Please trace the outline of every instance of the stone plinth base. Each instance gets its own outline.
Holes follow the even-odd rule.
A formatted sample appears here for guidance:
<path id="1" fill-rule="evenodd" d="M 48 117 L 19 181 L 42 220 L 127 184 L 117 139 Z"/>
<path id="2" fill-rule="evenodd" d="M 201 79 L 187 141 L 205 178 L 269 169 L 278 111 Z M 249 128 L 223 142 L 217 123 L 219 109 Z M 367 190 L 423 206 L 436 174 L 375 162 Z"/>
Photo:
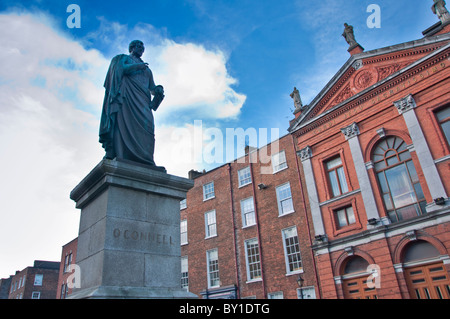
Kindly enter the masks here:
<path id="1" fill-rule="evenodd" d="M 76 203 L 76 207 L 81 209 L 77 256 L 76 263 L 79 267 L 80 288 L 75 288 L 70 298 L 96 298 L 100 299 L 119 298 L 141 299 L 146 298 L 199 298 L 181 289 L 180 200 L 185 198 L 188 190 L 193 187 L 193 181 L 164 173 L 145 166 L 112 160 L 102 160 L 71 193 L 71 197 Z"/>

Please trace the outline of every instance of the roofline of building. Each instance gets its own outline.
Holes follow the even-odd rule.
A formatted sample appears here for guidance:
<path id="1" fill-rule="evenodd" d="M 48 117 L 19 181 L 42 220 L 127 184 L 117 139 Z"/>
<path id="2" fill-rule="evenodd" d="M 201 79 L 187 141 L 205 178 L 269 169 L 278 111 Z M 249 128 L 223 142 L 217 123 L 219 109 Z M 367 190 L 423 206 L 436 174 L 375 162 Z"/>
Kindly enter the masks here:
<path id="1" fill-rule="evenodd" d="M 241 159 L 246 157 L 251 153 L 259 151 L 263 148 L 274 143 L 275 142 L 284 138 L 292 134 L 288 132 L 286 133 L 280 137 L 264 145 L 259 147 L 254 150 L 249 152 L 242 156 L 238 157 L 237 158 L 233 160 L 220 165 L 206 172 L 192 178 L 194 180 L 200 177 L 210 173 L 221 168 L 230 164 L 233 163 L 238 162 L 240 158 Z"/>
<path id="2" fill-rule="evenodd" d="M 323 98 L 332 86 L 333 87 L 341 77 L 356 61 L 371 57 L 414 48 L 431 44 L 450 40 L 450 33 L 446 33 L 442 34 L 402 43 L 352 55 L 347 61 L 318 94 L 307 107 L 307 108 L 294 122 L 289 128 L 288 130 L 291 134 L 303 127 L 309 124 L 320 116 L 310 120 L 301 125 L 300 124 Z M 416 65 L 420 61 L 429 57 L 439 50 L 436 50 L 435 52 L 422 58 L 405 68 L 395 73 L 389 77 L 362 91 L 332 108 L 328 111 L 331 111 L 350 101 L 373 88 L 383 83 L 387 80 L 403 72 Z"/>

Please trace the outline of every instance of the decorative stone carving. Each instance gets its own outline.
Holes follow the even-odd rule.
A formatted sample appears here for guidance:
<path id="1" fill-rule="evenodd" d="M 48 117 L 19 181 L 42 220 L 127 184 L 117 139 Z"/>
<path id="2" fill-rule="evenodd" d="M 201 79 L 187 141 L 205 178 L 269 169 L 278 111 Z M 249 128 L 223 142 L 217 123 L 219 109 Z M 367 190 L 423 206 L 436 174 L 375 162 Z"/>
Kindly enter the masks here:
<path id="1" fill-rule="evenodd" d="M 359 73 L 355 76 L 354 85 L 356 89 L 362 90 L 366 88 L 375 83 L 376 80 L 374 74 L 373 75 L 371 71 L 366 70 Z"/>
<path id="2" fill-rule="evenodd" d="M 341 103 L 342 102 L 353 96 L 353 93 L 349 84 L 347 84 L 344 88 L 337 96 L 331 104 L 331 106 L 334 106 Z"/>
<path id="3" fill-rule="evenodd" d="M 304 148 L 297 152 L 297 154 L 300 158 L 302 162 L 303 161 L 310 159 L 312 156 L 312 149 L 308 146 Z"/>
<path id="4" fill-rule="evenodd" d="M 392 74 L 396 72 L 410 64 L 409 62 L 405 62 L 403 63 L 396 63 L 391 65 L 379 67 L 377 68 L 378 76 L 379 80 L 382 80 L 386 78 Z"/>
<path id="5" fill-rule="evenodd" d="M 406 97 L 394 102 L 395 107 L 398 109 L 399 114 L 401 114 L 412 109 L 416 107 L 416 104 L 414 99 L 412 95 L 410 94 L 407 96 Z"/>
<path id="6" fill-rule="evenodd" d="M 345 135 L 346 139 L 347 140 L 355 136 L 359 135 L 359 128 L 357 124 L 356 123 L 352 123 L 352 124 L 344 128 L 341 128 L 341 132 Z"/>
<path id="7" fill-rule="evenodd" d="M 352 67 L 356 70 L 358 70 L 363 67 L 363 61 L 360 59 L 359 59 L 355 61 L 354 62 L 352 65 Z"/>
<path id="8" fill-rule="evenodd" d="M 382 127 L 380 129 L 376 130 L 377 133 L 380 137 L 381 138 L 385 137 L 386 135 L 385 129 Z"/>
<path id="9" fill-rule="evenodd" d="M 303 106 L 299 91 L 298 90 L 295 86 L 294 89 L 290 96 L 293 100 L 294 102 L 295 110 L 301 109 Z"/>
<path id="10" fill-rule="evenodd" d="M 447 3 L 443 0 L 434 0 L 434 3 L 431 8 L 433 13 L 436 14 L 443 24 L 445 23 L 449 23 L 450 21 L 450 15 L 448 11 L 445 6 L 446 4 Z"/>

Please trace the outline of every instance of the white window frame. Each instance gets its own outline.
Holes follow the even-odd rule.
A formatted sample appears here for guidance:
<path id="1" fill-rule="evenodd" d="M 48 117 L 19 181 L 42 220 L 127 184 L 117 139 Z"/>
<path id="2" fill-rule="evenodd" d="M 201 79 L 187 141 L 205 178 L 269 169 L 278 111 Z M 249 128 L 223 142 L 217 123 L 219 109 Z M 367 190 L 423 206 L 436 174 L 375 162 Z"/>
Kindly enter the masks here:
<path id="1" fill-rule="evenodd" d="M 205 239 L 217 236 L 217 226 L 216 211 L 214 210 L 210 210 L 212 211 L 209 211 L 204 214 L 205 226 Z"/>
<path id="2" fill-rule="evenodd" d="M 272 163 L 273 174 L 274 174 L 280 171 L 284 170 L 288 168 L 285 151 L 283 150 L 278 153 L 274 154 L 271 159 Z"/>
<path id="3" fill-rule="evenodd" d="M 240 170 L 238 170 L 238 175 L 239 187 L 242 187 L 248 185 L 252 183 L 252 179 L 250 170 L 250 166 L 248 166 Z"/>
<path id="4" fill-rule="evenodd" d="M 43 274 L 35 274 L 34 285 L 35 286 L 42 286 L 43 280 Z"/>
<path id="5" fill-rule="evenodd" d="M 261 281 L 262 279 L 262 274 L 261 259 L 259 243 L 256 237 L 251 239 L 244 241 L 245 245 L 246 269 L 247 271 L 247 282 Z M 255 245 L 256 242 L 257 248 L 257 255 L 249 255 L 249 245 Z M 253 270 L 249 269 L 251 265 L 258 265 L 259 272 L 259 276 L 254 277 L 256 275 Z M 256 260 L 255 256 L 258 256 L 257 261 L 254 260 Z"/>
<path id="6" fill-rule="evenodd" d="M 184 219 L 180 221 L 180 244 L 183 245 L 188 244 L 188 230 L 187 219 Z"/>
<path id="7" fill-rule="evenodd" d="M 283 291 L 278 291 L 276 292 L 268 293 L 268 299 L 284 299 L 284 296 Z"/>
<path id="8" fill-rule="evenodd" d="M 207 264 L 207 274 L 208 288 L 211 288 L 220 287 L 220 277 L 219 266 L 218 253 L 218 249 L 216 248 L 214 249 L 209 250 L 206 252 Z M 214 277 L 215 277 L 217 273 L 217 278 L 214 278 L 215 281 L 217 281 L 217 284 L 212 285 L 211 282 L 212 276 L 211 276 L 214 272 Z M 213 262 L 216 262 L 216 267 L 218 268 L 211 271 L 211 265 L 209 265 Z M 211 259 L 211 255 L 214 253 L 216 255 L 216 259 Z"/>
<path id="9" fill-rule="evenodd" d="M 187 207 L 187 199 L 184 199 L 180 201 L 180 210 L 188 208 Z"/>
<path id="10" fill-rule="evenodd" d="M 279 216 L 282 216 L 295 212 L 294 206 L 293 203 L 292 194 L 289 182 L 283 184 L 276 187 L 276 193 L 278 206 Z M 291 210 L 283 211 L 283 207 L 282 202 L 286 201 L 290 200 L 292 208 Z M 289 195 L 290 196 L 281 198 L 281 192 L 287 187 L 289 190 Z"/>
<path id="11" fill-rule="evenodd" d="M 215 198 L 214 182 L 211 182 L 204 185 L 203 186 L 203 201 L 209 200 Z"/>
<path id="12" fill-rule="evenodd" d="M 242 222 L 243 228 L 248 227 L 255 225 L 256 225 L 256 219 L 254 205 L 253 197 L 249 197 L 240 201 L 242 220 Z M 253 216 L 248 218 L 248 219 L 252 221 L 252 223 L 247 223 L 247 219 L 246 217 L 249 216 Z M 251 203 L 249 205 L 245 205 L 249 203 Z"/>
<path id="13" fill-rule="evenodd" d="M 33 291 L 31 297 L 31 299 L 40 299 L 40 292 Z"/>
<path id="14" fill-rule="evenodd" d="M 291 274 L 303 273 L 303 262 L 299 243 L 299 239 L 297 230 L 296 226 L 291 226 L 293 227 L 286 228 L 282 230 L 282 237 L 283 241 L 284 253 L 286 269 L 286 274 L 290 275 Z M 300 258 L 300 260 L 301 268 L 296 270 L 291 270 L 289 259 L 289 255 L 299 254 Z M 298 251 L 294 253 L 288 253 L 288 248 L 286 244 L 286 239 L 291 238 L 295 238 L 293 237 L 297 237 L 297 246 L 296 251 L 298 248 Z M 295 236 L 287 237 L 287 233 L 292 231 L 295 230 Z"/>
<path id="15" fill-rule="evenodd" d="M 185 291 L 189 291 L 189 279 L 188 260 L 188 256 L 182 256 L 181 259 L 181 288 L 187 290 Z M 185 283 L 186 283 L 186 285 L 182 284 Z"/>

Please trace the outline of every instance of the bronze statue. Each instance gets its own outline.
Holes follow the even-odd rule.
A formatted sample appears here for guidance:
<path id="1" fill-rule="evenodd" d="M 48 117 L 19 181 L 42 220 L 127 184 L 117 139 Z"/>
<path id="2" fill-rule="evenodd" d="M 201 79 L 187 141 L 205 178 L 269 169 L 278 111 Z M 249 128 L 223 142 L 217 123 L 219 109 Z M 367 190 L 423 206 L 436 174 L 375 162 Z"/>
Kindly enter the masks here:
<path id="1" fill-rule="evenodd" d="M 157 110 L 164 97 L 164 90 L 162 86 L 155 85 L 152 72 L 141 57 L 145 49 L 142 41 L 134 40 L 129 45 L 129 55 L 121 54 L 114 57 L 111 62 L 104 82 L 105 92 L 99 134 L 99 140 L 106 152 L 105 158 L 110 159 L 126 160 L 148 165 L 157 170 L 166 171 L 163 167 L 156 166 L 153 158 L 155 145 L 154 128 L 154 120 L 152 112 Z"/>

